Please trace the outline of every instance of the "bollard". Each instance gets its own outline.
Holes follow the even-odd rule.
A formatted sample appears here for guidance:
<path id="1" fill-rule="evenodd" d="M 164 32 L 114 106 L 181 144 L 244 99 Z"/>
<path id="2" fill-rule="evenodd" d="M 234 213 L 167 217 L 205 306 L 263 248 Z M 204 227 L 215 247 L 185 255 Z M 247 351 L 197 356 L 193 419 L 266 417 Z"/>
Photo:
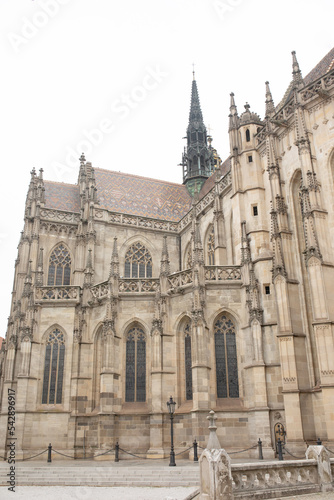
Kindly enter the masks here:
<path id="1" fill-rule="evenodd" d="M 119 462 L 119 444 L 117 440 L 115 447 L 115 462 Z"/>
<path id="2" fill-rule="evenodd" d="M 52 451 L 52 447 L 51 442 L 48 447 L 48 454 L 47 463 L 51 463 L 52 461 L 51 455 Z"/>
<path id="3" fill-rule="evenodd" d="M 258 442 L 259 458 L 261 460 L 263 460 L 262 446 L 262 442 L 260 438 L 259 438 Z"/>
<path id="4" fill-rule="evenodd" d="M 194 449 L 194 462 L 198 462 L 198 444 L 196 440 L 196 438 L 193 443 Z"/>
<path id="5" fill-rule="evenodd" d="M 318 437 L 316 445 L 317 444 L 318 445 L 322 445 L 322 442 L 320 438 Z"/>
<path id="6" fill-rule="evenodd" d="M 281 462 L 283 459 L 282 446 L 282 442 L 279 437 L 277 443 L 277 445 L 278 457 Z"/>

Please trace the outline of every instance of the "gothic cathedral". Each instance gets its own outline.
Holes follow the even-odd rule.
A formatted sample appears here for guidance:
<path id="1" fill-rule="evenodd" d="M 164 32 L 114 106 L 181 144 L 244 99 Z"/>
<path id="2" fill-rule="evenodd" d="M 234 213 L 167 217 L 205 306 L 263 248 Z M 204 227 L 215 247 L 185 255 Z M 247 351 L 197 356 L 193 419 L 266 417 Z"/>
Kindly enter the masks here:
<path id="1" fill-rule="evenodd" d="M 59 452 L 80 457 L 113 448 L 117 440 L 122 448 L 145 457 L 166 457 L 170 450 L 169 417 L 166 403 L 171 395 L 176 402 L 175 423 L 175 452 L 184 450 L 196 439 L 204 447 L 208 434 L 206 417 L 212 408 L 216 413 L 220 444 L 229 451 L 250 448 L 261 438 L 265 457 L 274 457 L 277 438 L 284 439 L 292 452 L 300 455 L 317 436 L 333 447 L 334 441 L 334 49 L 303 79 L 294 51 L 292 80 L 279 105 L 274 104 L 268 81 L 265 92 L 265 115 L 263 120 L 247 105 L 240 115 L 231 93 L 229 122 L 230 156 L 222 163 L 204 124 L 196 81 L 192 79 L 191 106 L 186 136 L 187 144 L 182 157 L 183 185 L 96 168 L 81 155 L 77 185 L 43 180 L 43 172 L 32 171 L 26 202 L 23 231 L 18 248 L 11 308 L 6 339 L 0 352 L 0 455 L 6 456 L 8 439 L 8 388 L 16 392 L 16 458 L 28 457 L 45 449 L 50 442 Z M 245 454 L 256 456 L 256 448 Z"/>

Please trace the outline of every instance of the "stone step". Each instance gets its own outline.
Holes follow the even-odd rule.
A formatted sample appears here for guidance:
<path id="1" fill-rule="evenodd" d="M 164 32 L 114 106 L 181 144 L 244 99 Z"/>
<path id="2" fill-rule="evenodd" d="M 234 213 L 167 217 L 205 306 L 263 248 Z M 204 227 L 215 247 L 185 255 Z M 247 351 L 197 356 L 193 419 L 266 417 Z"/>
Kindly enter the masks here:
<path id="1" fill-rule="evenodd" d="M 52 463 L 45 466 L 24 466 L 16 465 L 15 471 L 17 484 L 24 485 L 56 485 L 73 486 L 78 485 L 113 486 L 153 486 L 157 487 L 190 486 L 198 486 L 199 482 L 199 469 L 195 464 L 193 468 L 168 468 L 168 466 L 162 467 L 143 468 L 122 466 L 118 468 L 117 466 L 109 467 L 85 467 L 78 466 L 72 467 L 56 467 L 52 468 Z M 0 485 L 6 485 L 8 480 L 9 464 L 0 464 Z"/>

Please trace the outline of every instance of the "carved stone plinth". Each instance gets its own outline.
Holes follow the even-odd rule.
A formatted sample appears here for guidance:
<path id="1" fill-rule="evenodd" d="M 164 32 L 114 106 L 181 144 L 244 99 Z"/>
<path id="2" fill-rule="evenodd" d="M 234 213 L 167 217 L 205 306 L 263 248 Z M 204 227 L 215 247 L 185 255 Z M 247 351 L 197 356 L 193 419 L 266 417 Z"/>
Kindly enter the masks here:
<path id="1" fill-rule="evenodd" d="M 215 449 L 211 450 L 205 449 L 200 458 L 200 500 L 234 500 L 232 485 L 231 465 L 230 458 L 224 449 L 217 450 Z"/>
<path id="2" fill-rule="evenodd" d="M 316 459 L 317 461 L 319 481 L 322 491 L 333 491 L 332 483 L 333 479 L 332 475 L 331 468 L 330 456 L 325 447 L 319 445 L 317 446 L 309 446 L 306 452 L 306 459 Z"/>

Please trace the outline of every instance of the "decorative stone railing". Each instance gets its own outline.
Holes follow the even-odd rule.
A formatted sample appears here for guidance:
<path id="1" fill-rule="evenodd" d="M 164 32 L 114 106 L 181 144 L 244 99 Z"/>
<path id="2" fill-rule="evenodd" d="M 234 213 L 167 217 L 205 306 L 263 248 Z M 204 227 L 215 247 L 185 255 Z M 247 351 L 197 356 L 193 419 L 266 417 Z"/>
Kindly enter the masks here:
<path id="1" fill-rule="evenodd" d="M 304 89 L 300 90 L 300 94 L 303 102 L 306 102 L 315 97 L 328 97 L 328 92 L 327 94 L 328 89 L 334 86 L 334 69 L 332 71 L 322 77 Z"/>
<path id="2" fill-rule="evenodd" d="M 94 299 L 99 300 L 107 296 L 108 295 L 109 285 L 108 281 L 106 281 L 98 284 L 90 288 L 90 290 Z"/>
<path id="3" fill-rule="evenodd" d="M 148 279 L 136 279 L 127 278 L 119 280 L 119 293 L 155 293 L 158 288 L 160 280 L 158 279 L 146 278 Z"/>
<path id="4" fill-rule="evenodd" d="M 43 208 L 40 213 L 41 219 L 46 219 L 48 220 L 61 222 L 78 223 L 80 220 L 80 214 L 78 213 L 55 210 L 51 209 Z"/>
<path id="5" fill-rule="evenodd" d="M 216 281 L 237 280 L 241 280 L 241 268 L 238 266 L 205 266 L 205 281 Z"/>
<path id="6" fill-rule="evenodd" d="M 318 479 L 317 460 L 296 460 L 285 462 L 273 462 L 238 464 L 231 464 L 234 497 L 255 498 L 255 493 L 259 494 L 259 491 L 263 491 L 261 498 L 273 498 L 273 496 L 268 496 L 269 492 L 273 493 L 278 492 L 274 496 L 280 497 L 283 489 L 285 496 L 290 489 L 292 495 L 298 494 L 301 489 L 304 494 L 319 491 Z"/>
<path id="7" fill-rule="evenodd" d="M 198 216 L 204 211 L 205 211 L 208 206 L 214 202 L 214 190 L 211 189 L 196 205 L 196 216 Z M 220 195 L 225 191 L 225 189 L 232 185 L 232 175 L 230 170 L 224 176 L 219 179 L 218 184 L 218 191 Z M 193 216 L 191 209 L 178 223 L 178 232 L 180 232 L 185 228 L 191 224 Z"/>
<path id="8" fill-rule="evenodd" d="M 320 78 L 299 91 L 302 103 L 308 103 L 313 99 L 318 97 L 329 98 L 328 90 L 334 86 L 334 69 Z M 277 124 L 280 122 L 283 126 L 288 126 L 288 120 L 293 114 L 295 110 L 295 104 L 293 99 L 291 99 L 279 108 L 272 121 Z M 265 126 L 256 136 L 257 144 L 258 146 L 267 137 Z"/>
<path id="9" fill-rule="evenodd" d="M 60 301 L 72 301 L 79 302 L 80 296 L 80 286 L 44 286 L 36 288 L 35 293 L 35 302 L 44 302 L 51 301 L 49 302 Z"/>
<path id="10" fill-rule="evenodd" d="M 168 277 L 168 281 L 169 287 L 170 289 L 177 288 L 187 285 L 191 283 L 192 283 L 192 271 L 193 270 L 190 269 L 186 270 L 174 273 Z"/>
<path id="11" fill-rule="evenodd" d="M 94 214 L 95 220 L 134 227 L 144 228 L 167 232 L 176 233 L 178 232 L 178 222 L 174 222 L 165 220 L 154 219 L 152 218 L 134 215 L 123 214 L 118 212 L 111 212 L 105 209 L 96 208 Z"/>

